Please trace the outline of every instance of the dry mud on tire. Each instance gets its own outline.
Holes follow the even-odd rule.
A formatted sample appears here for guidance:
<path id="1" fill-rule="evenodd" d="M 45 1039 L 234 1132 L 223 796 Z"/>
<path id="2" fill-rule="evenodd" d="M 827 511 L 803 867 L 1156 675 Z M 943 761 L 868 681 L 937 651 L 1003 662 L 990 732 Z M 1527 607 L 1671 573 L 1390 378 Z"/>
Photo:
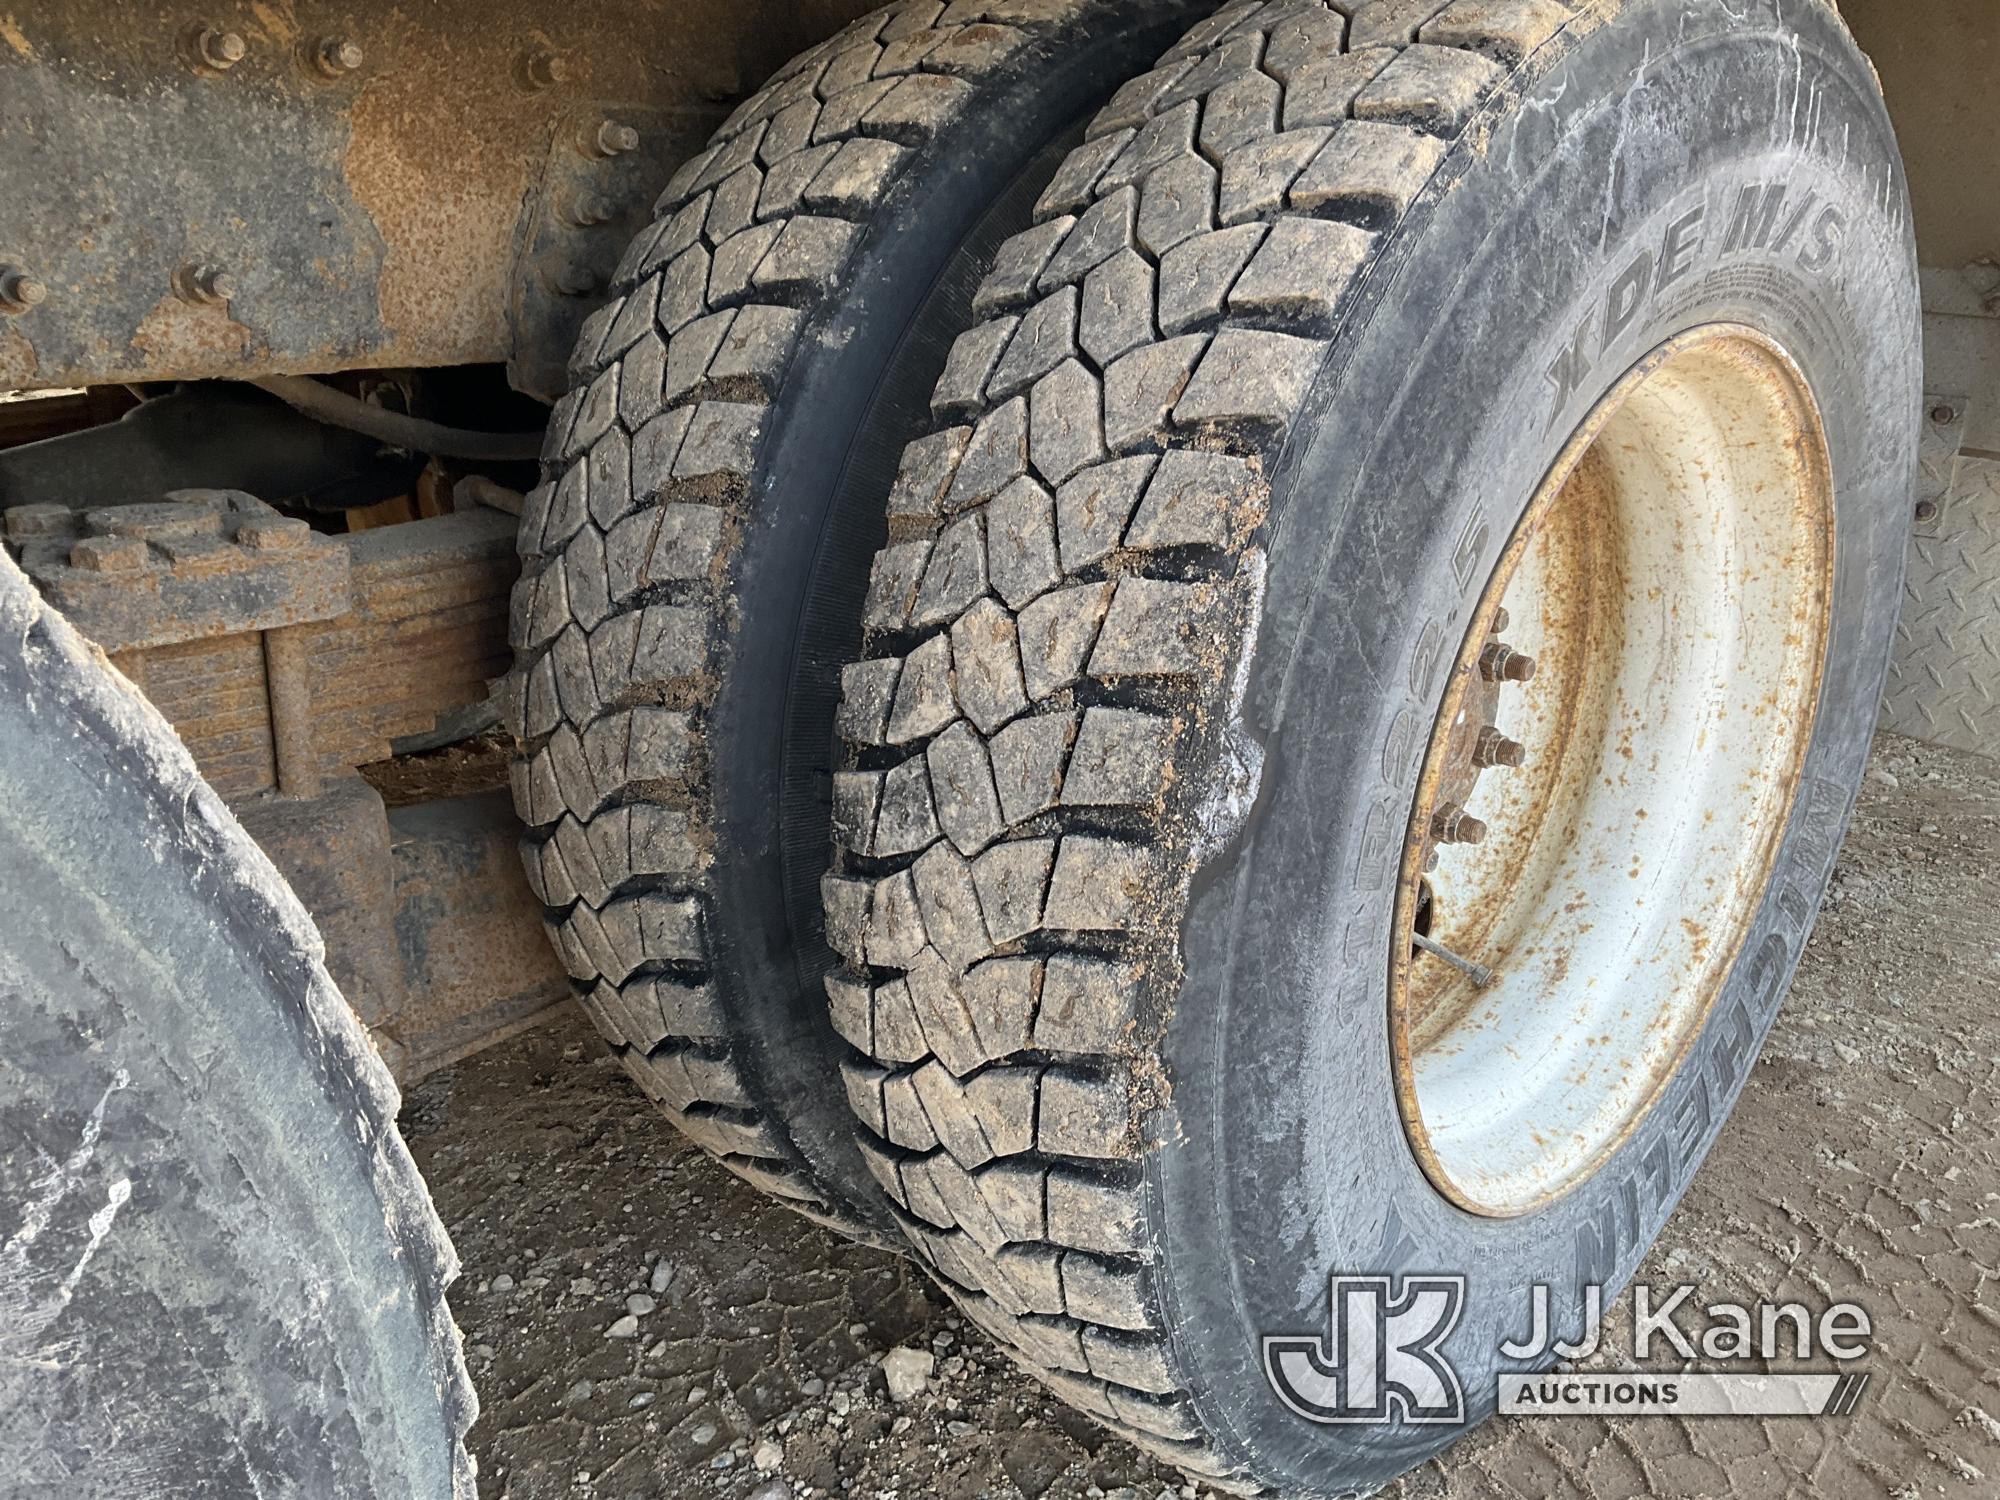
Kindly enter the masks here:
<path id="1" fill-rule="evenodd" d="M 905 1262 L 809 1228 L 709 1162 L 649 1112 L 579 1016 L 434 1076 L 410 1092 L 403 1124 L 465 1264 L 455 1305 L 484 1412 L 472 1435 L 483 1495 L 512 1497 L 1051 1496 L 1194 1496 L 1186 1481 L 1072 1414 L 945 1308 Z M 1658 1286 L 1694 1280 L 1701 1300 L 1860 1301 L 1876 1324 L 1870 1386 L 1853 1417 L 1832 1421 L 1515 1419 L 1492 1423 L 1384 1493 L 1400 1500 L 1512 1497 L 1986 1497 L 2000 1492 L 2000 943 L 2000 762 L 1881 736 L 1826 906 L 1766 1053 L 1718 1145 L 1639 1275 Z M 938 1362 L 925 1392 L 900 1403 L 888 1396 L 878 1356 L 897 1345 L 925 1348 Z M 608 1339 L 605 1331 L 630 1314 L 637 1336 Z M 653 1299 L 651 1312 L 629 1314 L 630 1295 Z"/>

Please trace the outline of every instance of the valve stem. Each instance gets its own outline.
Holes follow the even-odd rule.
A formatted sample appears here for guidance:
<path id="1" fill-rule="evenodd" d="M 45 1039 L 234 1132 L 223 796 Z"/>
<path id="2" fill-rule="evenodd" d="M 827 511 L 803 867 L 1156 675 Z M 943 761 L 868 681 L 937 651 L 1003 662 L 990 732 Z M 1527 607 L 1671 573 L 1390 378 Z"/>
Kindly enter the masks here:
<path id="1" fill-rule="evenodd" d="M 1487 988 L 1496 977 L 1495 970 L 1459 956 L 1432 939 L 1420 933 L 1412 933 L 1412 942 L 1416 948 L 1442 960 L 1469 977 L 1478 988 Z"/>

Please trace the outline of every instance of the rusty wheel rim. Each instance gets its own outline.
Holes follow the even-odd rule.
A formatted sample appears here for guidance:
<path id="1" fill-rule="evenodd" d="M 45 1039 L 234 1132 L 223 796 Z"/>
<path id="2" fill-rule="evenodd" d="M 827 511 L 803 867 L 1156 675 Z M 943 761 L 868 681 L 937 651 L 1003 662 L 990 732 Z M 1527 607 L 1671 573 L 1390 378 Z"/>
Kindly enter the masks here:
<path id="1" fill-rule="evenodd" d="M 1390 980 L 1392 1050 L 1400 1107 L 1411 1146 L 1434 1186 L 1462 1208 L 1492 1217 L 1527 1213 L 1584 1182 L 1636 1127 L 1689 1051 L 1768 886 L 1811 731 L 1827 640 L 1832 564 L 1832 485 L 1819 413 L 1800 370 L 1781 347 L 1749 328 L 1717 324 L 1676 337 L 1627 373 L 1578 429 L 1527 507 L 1474 612 L 1431 735 L 1404 849 Z"/>

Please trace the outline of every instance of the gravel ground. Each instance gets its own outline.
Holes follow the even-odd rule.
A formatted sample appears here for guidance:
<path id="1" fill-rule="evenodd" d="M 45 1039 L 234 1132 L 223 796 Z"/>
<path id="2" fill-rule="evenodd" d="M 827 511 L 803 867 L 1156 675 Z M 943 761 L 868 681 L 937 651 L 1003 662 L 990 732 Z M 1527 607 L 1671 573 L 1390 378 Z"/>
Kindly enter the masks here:
<path id="1" fill-rule="evenodd" d="M 1093 1428 L 1015 1370 L 896 1257 L 844 1243 L 772 1205 L 680 1143 L 574 1016 L 429 1078 L 410 1092 L 403 1123 L 465 1263 L 454 1304 L 485 1409 L 472 1437 L 487 1497 L 1053 1497 L 1197 1497 L 1196 1488 Z M 1389 1490 L 1399 1500 L 1656 1496 L 1992 1497 L 2000 1490 L 2000 926 L 2000 763 L 1884 736 L 1797 984 L 1750 1088 L 1640 1277 L 1657 1284 L 1697 1281 L 1704 1300 L 1861 1301 L 1875 1320 L 1870 1389 L 1846 1421 L 1501 1420 Z M 891 1392 L 912 1371 L 923 1388 Z"/>

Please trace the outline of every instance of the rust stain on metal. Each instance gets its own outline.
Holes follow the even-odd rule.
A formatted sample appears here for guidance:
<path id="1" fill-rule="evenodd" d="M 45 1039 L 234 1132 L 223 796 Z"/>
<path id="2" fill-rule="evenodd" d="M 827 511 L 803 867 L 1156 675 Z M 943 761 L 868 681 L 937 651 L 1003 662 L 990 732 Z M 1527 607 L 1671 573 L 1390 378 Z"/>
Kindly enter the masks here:
<path id="1" fill-rule="evenodd" d="M 314 535 L 304 522 L 287 519 L 248 495 L 228 491 L 193 490 L 173 492 L 162 502 L 111 507 L 79 513 L 56 510 L 19 544 L 22 565 L 43 592 L 93 641 L 108 651 L 153 647 L 275 628 L 336 616 L 347 610 L 350 596 L 347 552 L 337 543 Z"/>
<path id="2" fill-rule="evenodd" d="M 484 699 L 488 681 L 503 674 L 511 660 L 506 634 L 510 592 L 520 566 L 513 545 L 512 517 L 481 509 L 359 533 L 347 543 L 353 556 L 355 607 L 352 613 L 314 628 L 312 691 L 319 752 L 325 765 L 359 765 L 386 758 L 397 738 L 430 731 L 441 715 Z"/>
<path id="3" fill-rule="evenodd" d="M 479 26 L 433 28 L 400 10 L 375 18 L 368 37 L 374 52 L 393 61 L 364 80 L 350 110 L 340 172 L 386 246 L 374 291 L 375 313 L 391 344 L 420 333 L 426 343 L 462 350 L 461 358 L 494 359 L 507 355 L 507 282 L 519 207 L 532 187 L 550 126 L 545 108 L 528 107 L 507 81 L 513 36 L 528 6 L 495 6 L 493 15 Z"/>
<path id="4" fill-rule="evenodd" d="M 132 361 L 141 367 L 161 369 L 209 369 L 242 365 L 250 360 L 259 340 L 254 330 L 233 318 L 226 304 L 197 306 L 168 289 L 140 321 L 131 338 Z"/>
<path id="5" fill-rule="evenodd" d="M 1513 894 L 1507 879 L 1482 878 L 1454 901 L 1440 901 L 1426 875 L 1437 864 L 1434 809 L 1463 809 L 1479 794 L 1478 812 L 1511 837 L 1516 860 L 1539 840 L 1574 841 L 1561 791 L 1580 774 L 1599 777 L 1600 737 L 1627 768 L 1602 777 L 1605 788 L 1633 790 L 1679 768 L 1638 762 L 1634 735 L 1647 706 L 1622 700 L 1616 671 L 1629 623 L 1615 602 L 1631 590 L 1623 525 L 1602 437 L 1631 394 L 1690 349 L 1732 364 L 1750 392 L 1732 418 L 1736 448 L 1755 452 L 1758 420 L 1778 424 L 1785 480 L 1801 543 L 1784 556 L 1780 571 L 1812 581 L 1791 596 L 1787 618 L 1752 622 L 1802 650 L 1810 669 L 1790 667 L 1745 709 L 1752 718 L 1800 713 L 1809 727 L 1818 692 L 1830 604 L 1832 543 L 1825 436 L 1803 377 L 1783 352 L 1751 330 L 1721 325 L 1674 339 L 1629 371 L 1569 441 L 1519 522 L 1473 611 L 1438 714 L 1417 786 L 1401 869 L 1393 932 L 1420 932 L 1486 964 L 1539 957 L 1557 983 L 1570 977 L 1575 950 L 1596 924 L 1572 921 L 1507 954 L 1521 934 L 1500 932 Z M 1416 1055 L 1447 1042 L 1455 1049 L 1498 1020 L 1482 993 L 1440 964 L 1420 965 L 1408 940 L 1391 943 L 1390 1025 L 1398 1098 L 1412 1144 L 1447 1194 L 1458 1195 L 1438 1174 L 1416 1093 Z M 1494 779 L 1476 760 L 1481 730 L 1495 722 L 1503 685 L 1479 670 L 1515 611 L 1535 611 L 1539 686 L 1529 759 Z M 1716 971 L 1693 1026 L 1662 1011 L 1643 1030 L 1672 1044 L 1657 1048 L 1645 1094 L 1655 1099 L 1694 1043 L 1723 972 L 1743 942 L 1756 905 L 1739 903 L 1729 932 L 1684 916 L 1677 922 L 1700 971 Z M 1762 889 L 1780 845 L 1790 803 L 1812 736 L 1800 728 L 1778 780 L 1787 788 L 1783 807 L 1738 868 L 1736 883 Z M 1639 849 L 1607 845 L 1595 852 L 1594 874 L 1637 879 L 1643 872 Z M 1680 618 L 1682 603 L 1648 589 L 1664 628 L 1701 628 Z M 1684 549 L 1682 515 L 1658 522 L 1676 553 Z M 1566 920 L 1592 907 L 1593 893 L 1580 889 L 1562 910 Z M 1528 599 L 1511 587 L 1532 554 L 1534 578 Z M 1645 1115 L 1642 1106 L 1596 1159 L 1609 1155 Z M 1630 1059 L 1605 1059 L 1624 1079 L 1633 1076 Z M 1699 468 L 1691 495 L 1717 478 Z M 1652 814 L 1635 804 L 1630 821 L 1642 826 Z M 1609 1035 L 1584 1038 L 1586 1046 L 1609 1045 Z M 1593 1012 L 1579 999 L 1578 1023 Z M 1756 576 L 1739 568 L 1738 587 Z"/>
<path id="6" fill-rule="evenodd" d="M 289 5 L 276 6 L 260 1 L 251 5 L 250 10 L 265 38 L 282 48 L 296 43 L 302 34 Z"/>
<path id="7" fill-rule="evenodd" d="M 392 741 L 433 730 L 442 716 L 485 699 L 488 682 L 506 671 L 509 595 L 518 571 L 511 516 L 488 510 L 462 512 L 341 538 L 301 537 L 293 544 L 252 549 L 231 540 L 245 527 L 273 521 L 267 509 L 245 496 L 89 513 L 21 544 L 22 562 L 43 590 L 100 644 L 120 652 L 144 651 L 147 692 L 180 733 L 202 770 L 226 797 L 271 789 L 283 778 L 288 788 L 390 756 Z M 73 557 L 86 540 L 105 554 L 80 567 Z M 97 570 L 127 560 L 123 549 L 136 549 L 124 571 Z M 267 672 L 265 630 L 278 650 Z M 274 523 L 304 532 L 303 522 Z"/>
<path id="8" fill-rule="evenodd" d="M 0 389 L 23 389 L 39 384 L 40 367 L 34 346 L 18 328 L 0 326 Z"/>
<path id="9" fill-rule="evenodd" d="M 325 939 L 329 969 L 356 1014 L 372 1028 L 392 1023 L 405 1001 L 405 984 L 394 949 L 389 827 L 380 798 L 358 777 L 348 772 L 310 798 L 259 796 L 234 799 L 232 808 L 300 897 Z"/>
<path id="10" fill-rule="evenodd" d="M 334 976 L 404 1078 L 496 1040 L 569 993 L 515 853 L 519 830 L 506 792 L 440 798 L 440 794 L 494 781 L 502 758 L 452 753 L 464 773 L 453 786 L 427 779 L 419 803 L 385 816 L 383 798 L 353 768 L 390 757 L 392 740 L 433 729 L 444 714 L 485 699 L 488 681 L 506 669 L 508 599 L 518 571 L 513 516 L 482 508 L 331 539 L 278 516 L 249 496 L 182 491 L 182 498 L 84 513 L 16 511 L 7 533 L 40 586 L 66 599 L 80 627 L 119 647 L 113 659 L 172 722 L 208 782 L 231 803 L 321 926 Z M 302 565 L 327 587 L 290 586 Z M 414 762 L 392 761 L 390 775 L 407 774 Z"/>
<path id="11" fill-rule="evenodd" d="M 519 826 L 505 791 L 431 801 L 388 813 L 395 903 L 394 938 L 405 982 L 403 1001 L 388 1027 L 406 1057 L 405 1079 L 445 1064 L 511 1032 L 554 1003 L 569 1003 L 569 983 L 542 929 L 542 910 L 526 884 L 518 853 Z"/>
<path id="12" fill-rule="evenodd" d="M 276 771 L 264 657 L 260 637 L 254 632 L 147 651 L 145 690 L 188 746 L 205 778 L 228 800 L 276 787 Z"/>
<path id="13" fill-rule="evenodd" d="M 292 626 L 263 632 L 272 742 L 279 790 L 287 796 L 312 797 L 320 793 L 321 779 L 314 741 L 310 675 L 309 637 L 303 627 Z"/>
<path id="14" fill-rule="evenodd" d="M 440 0 L 421 6 L 362 0 L 341 14 L 337 31 L 302 25 L 292 5 L 264 0 L 219 19 L 182 0 L 138 11 L 109 0 L 78 0 L 9 18 L 0 49 L 0 134 L 19 147 L 0 155 L 0 187 L 16 240 L 3 247 L 49 287 L 48 300 L 0 333 L 0 388 L 509 361 L 532 390 L 556 379 L 588 300 L 558 286 L 601 285 L 669 173 L 725 115 L 733 91 L 868 7 L 867 1 L 616 0 L 554 12 L 537 0 Z M 237 285 L 222 320 L 156 305 L 175 266 L 190 261 L 219 264 Z M 188 63 L 187 37 L 226 23 L 243 50 L 223 66 Z M 577 147 L 574 133 L 610 125 L 620 149 L 605 159 Z M 528 51 L 551 59 L 543 87 L 524 89 L 516 65 Z M 591 223 L 569 223 L 556 209 L 586 195 Z M 344 44 L 337 67 L 326 62 L 330 42 Z"/>

